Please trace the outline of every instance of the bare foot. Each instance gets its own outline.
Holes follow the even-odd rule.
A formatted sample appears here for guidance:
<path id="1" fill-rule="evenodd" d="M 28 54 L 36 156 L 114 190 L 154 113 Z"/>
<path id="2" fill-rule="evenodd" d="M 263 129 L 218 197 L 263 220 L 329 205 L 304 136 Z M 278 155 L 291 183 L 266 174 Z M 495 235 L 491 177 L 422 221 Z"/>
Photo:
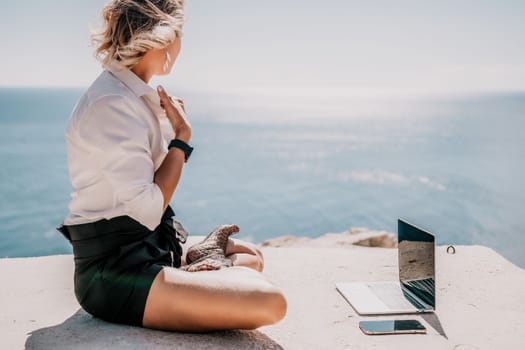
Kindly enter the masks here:
<path id="1" fill-rule="evenodd" d="M 188 248 L 186 255 L 186 261 L 188 265 L 199 260 L 209 256 L 212 256 L 217 259 L 221 258 L 225 258 L 226 248 L 229 236 L 240 231 L 239 226 L 232 224 L 227 224 L 219 226 L 209 233 L 207 237 L 200 242 L 195 244 Z"/>

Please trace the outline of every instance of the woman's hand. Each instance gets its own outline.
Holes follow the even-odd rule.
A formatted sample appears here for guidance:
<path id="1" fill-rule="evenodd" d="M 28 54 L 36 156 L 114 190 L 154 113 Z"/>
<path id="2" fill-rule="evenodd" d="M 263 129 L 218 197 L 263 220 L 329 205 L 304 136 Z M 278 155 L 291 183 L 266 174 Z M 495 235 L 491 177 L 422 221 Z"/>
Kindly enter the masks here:
<path id="1" fill-rule="evenodd" d="M 167 116 L 175 132 L 177 138 L 182 140 L 188 143 L 191 136 L 191 126 L 187 118 L 184 106 L 184 102 L 180 99 L 175 100 L 170 96 L 167 93 L 163 87 L 159 85 L 157 89 L 158 95 L 159 93 L 161 107 L 165 110 Z"/>

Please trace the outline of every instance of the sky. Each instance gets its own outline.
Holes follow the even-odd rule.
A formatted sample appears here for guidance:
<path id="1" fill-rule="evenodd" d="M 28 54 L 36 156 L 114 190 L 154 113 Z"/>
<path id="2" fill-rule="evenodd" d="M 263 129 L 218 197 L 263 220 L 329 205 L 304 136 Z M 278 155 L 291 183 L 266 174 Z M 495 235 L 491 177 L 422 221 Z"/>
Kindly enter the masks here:
<path id="1" fill-rule="evenodd" d="M 473 91 L 525 91 L 525 0 L 476 1 L 370 0 L 366 1 L 338 0 L 311 1 L 285 0 L 250 1 L 246 0 L 188 0 L 182 48 L 171 74 L 165 77 L 155 77 L 150 83 L 199 90 L 217 90 L 273 92 L 303 92 L 307 93 L 343 91 L 365 92 L 374 91 L 466 92 Z M 93 56 L 94 48 L 89 45 L 89 29 L 101 25 L 100 11 L 107 1 L 99 0 L 0 0 L 0 30 L 1 34 L 0 86 L 88 87 L 102 69 Z"/>

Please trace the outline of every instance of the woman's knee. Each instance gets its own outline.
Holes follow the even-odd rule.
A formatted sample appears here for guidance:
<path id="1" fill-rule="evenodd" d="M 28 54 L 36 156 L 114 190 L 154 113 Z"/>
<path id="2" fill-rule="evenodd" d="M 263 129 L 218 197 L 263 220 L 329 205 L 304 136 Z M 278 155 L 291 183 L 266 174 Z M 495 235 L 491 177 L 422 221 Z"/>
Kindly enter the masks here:
<path id="1" fill-rule="evenodd" d="M 287 301 L 282 291 L 278 288 L 272 285 L 267 286 L 269 287 L 263 289 L 260 293 L 257 304 L 260 314 L 261 312 L 260 319 L 261 323 L 259 326 L 272 324 L 276 323 L 284 318 L 287 312 Z"/>

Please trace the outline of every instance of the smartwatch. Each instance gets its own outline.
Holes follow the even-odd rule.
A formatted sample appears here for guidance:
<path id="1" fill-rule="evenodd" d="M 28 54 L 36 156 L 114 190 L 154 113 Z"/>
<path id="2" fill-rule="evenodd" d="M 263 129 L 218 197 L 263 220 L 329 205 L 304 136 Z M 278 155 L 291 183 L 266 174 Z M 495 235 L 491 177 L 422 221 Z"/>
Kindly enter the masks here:
<path id="1" fill-rule="evenodd" d="M 183 150 L 185 155 L 185 163 L 188 160 L 194 148 L 190 146 L 190 145 L 183 141 L 179 139 L 172 139 L 169 144 L 168 147 L 168 151 L 171 147 L 175 147 Z"/>

